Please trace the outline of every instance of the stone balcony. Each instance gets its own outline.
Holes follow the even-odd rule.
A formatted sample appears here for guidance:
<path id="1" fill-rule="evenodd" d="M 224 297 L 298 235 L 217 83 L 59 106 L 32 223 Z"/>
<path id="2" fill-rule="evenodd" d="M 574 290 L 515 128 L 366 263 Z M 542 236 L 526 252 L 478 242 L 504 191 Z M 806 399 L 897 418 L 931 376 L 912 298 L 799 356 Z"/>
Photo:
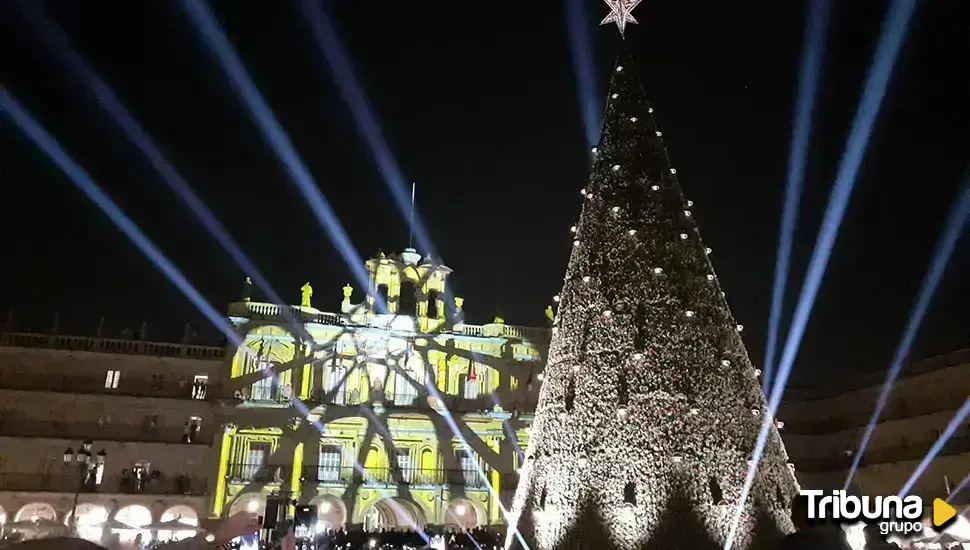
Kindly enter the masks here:
<path id="1" fill-rule="evenodd" d="M 228 313 L 231 318 L 255 321 L 287 323 L 297 319 L 301 322 L 342 327 L 362 327 L 392 330 L 413 330 L 418 326 L 425 327 L 419 332 L 430 333 L 455 334 L 474 337 L 489 338 L 506 338 L 527 341 L 537 346 L 547 346 L 551 338 L 551 329 L 543 327 L 529 327 L 494 323 L 482 325 L 475 325 L 460 323 L 447 328 L 443 320 L 424 318 L 416 319 L 407 315 L 384 314 L 374 314 L 365 312 L 342 314 L 321 311 L 311 308 L 292 306 L 283 306 L 270 303 L 250 302 L 236 302 L 229 305 Z"/>
<path id="2" fill-rule="evenodd" d="M 0 332 L 0 347 L 44 348 L 71 351 L 80 351 L 179 358 L 206 360 L 219 360 L 225 358 L 225 348 L 218 346 L 193 345 L 124 339 L 16 332 Z"/>
<path id="3" fill-rule="evenodd" d="M 143 483 L 136 482 L 131 476 L 113 475 L 104 477 L 99 485 L 86 487 L 80 486 L 78 475 L 39 473 L 0 472 L 0 492 L 26 492 L 73 493 L 78 491 L 82 494 L 106 494 L 179 495 L 198 496 L 207 494 L 207 479 L 182 475 L 162 476 Z"/>

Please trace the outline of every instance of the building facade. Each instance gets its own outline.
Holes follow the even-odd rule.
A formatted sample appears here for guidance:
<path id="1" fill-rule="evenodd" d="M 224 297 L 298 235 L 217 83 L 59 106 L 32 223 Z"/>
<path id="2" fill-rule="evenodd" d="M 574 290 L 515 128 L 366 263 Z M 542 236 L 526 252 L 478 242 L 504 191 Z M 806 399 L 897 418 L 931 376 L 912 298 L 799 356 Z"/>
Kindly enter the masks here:
<path id="1" fill-rule="evenodd" d="M 895 494 L 906 484 L 970 394 L 970 348 L 914 363 L 906 367 L 904 375 L 896 381 L 883 412 L 861 457 L 857 471 L 852 475 L 852 488 L 864 494 L 879 495 Z M 859 381 L 853 390 L 836 393 L 790 390 L 778 416 L 784 420 L 784 438 L 802 488 L 841 489 L 847 478 L 865 430 L 882 389 L 883 372 Z M 970 473 L 970 423 L 964 421 L 943 446 L 912 487 L 911 493 L 921 495 L 926 504 L 938 497 L 950 497 L 953 504 L 970 505 L 970 486 L 957 491 Z"/>
<path id="2" fill-rule="evenodd" d="M 304 285 L 301 306 L 282 306 L 252 300 L 248 292 L 227 311 L 243 342 L 226 348 L 149 342 L 136 338 L 82 337 L 5 331 L 0 338 L 0 524 L 27 537 L 57 533 L 76 523 L 81 534 L 90 539 L 186 536 L 201 522 L 243 510 L 262 513 L 268 496 L 280 492 L 299 502 L 317 504 L 323 525 L 387 528 L 433 525 L 475 526 L 501 524 L 514 487 L 522 449 L 526 444 L 550 330 L 506 325 L 501 318 L 483 326 L 464 323 L 463 300 L 448 294 L 449 268 L 408 250 L 400 255 L 378 255 L 366 263 L 371 279 L 365 296 L 355 301 L 349 285 L 338 313 L 312 307 L 312 287 Z"/>
<path id="3" fill-rule="evenodd" d="M 76 514 L 80 534 L 96 540 L 114 533 L 125 539 L 188 535 L 196 524 L 240 510 L 261 512 L 269 495 L 282 492 L 301 502 L 316 504 L 324 525 L 363 525 L 370 528 L 439 525 L 467 526 L 504 524 L 530 432 L 550 335 L 549 329 L 512 326 L 499 319 L 481 326 L 464 323 L 463 300 L 448 293 L 449 268 L 408 250 L 397 256 L 379 255 L 367 262 L 370 289 L 358 300 L 347 285 L 338 313 L 312 307 L 312 288 L 305 286 L 300 306 L 282 307 L 245 298 L 229 306 L 229 318 L 242 336 L 242 346 L 217 347 L 149 342 L 135 338 L 82 337 L 7 331 L 0 333 L 0 522 L 8 532 L 53 533 L 66 529 Z M 905 483 L 970 392 L 970 349 L 913 364 L 897 383 L 853 480 L 853 487 L 867 494 L 892 494 Z M 874 379 L 839 395 L 790 390 L 780 413 L 785 443 L 802 487 L 831 489 L 842 485 L 879 392 L 881 379 Z M 970 431 L 962 425 L 912 488 L 926 499 L 949 494 L 955 504 L 970 505 L 970 489 L 957 490 L 970 471 Z"/>
<path id="4" fill-rule="evenodd" d="M 171 531 L 190 532 L 205 514 L 210 447 L 216 416 L 207 396 L 214 388 L 210 382 L 218 379 L 225 352 L 224 348 L 147 342 L 135 340 L 5 332 L 0 337 L 0 524 L 27 537 L 63 531 L 76 514 L 78 528 L 84 536 L 95 539 L 115 533 L 124 539 L 151 535 L 151 529 L 166 537 Z"/>
<path id="5" fill-rule="evenodd" d="M 550 330 L 506 325 L 501 319 L 486 325 L 464 324 L 462 298 L 448 296 L 448 267 L 408 250 L 399 255 L 379 255 L 367 262 L 370 289 L 355 302 L 352 287 L 345 287 L 340 313 L 322 312 L 311 305 L 312 289 L 306 284 L 301 306 L 285 307 L 245 300 L 230 305 L 229 317 L 245 340 L 230 353 L 221 383 L 221 431 L 214 442 L 215 469 L 210 514 L 218 516 L 240 510 L 262 511 L 269 495 L 278 492 L 298 501 L 317 505 L 323 526 L 358 524 L 368 528 L 405 528 L 428 525 L 476 526 L 504 523 L 504 513 L 517 482 L 516 472 L 526 443 Z"/>

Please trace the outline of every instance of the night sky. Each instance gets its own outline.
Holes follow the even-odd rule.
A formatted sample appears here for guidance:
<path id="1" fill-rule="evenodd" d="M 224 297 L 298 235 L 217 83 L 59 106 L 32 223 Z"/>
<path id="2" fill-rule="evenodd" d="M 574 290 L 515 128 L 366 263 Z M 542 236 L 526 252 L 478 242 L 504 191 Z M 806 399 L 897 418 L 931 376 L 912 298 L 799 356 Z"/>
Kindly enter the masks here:
<path id="1" fill-rule="evenodd" d="M 564 2 L 462 2 L 434 0 L 422 2 L 334 2 L 328 7 L 406 181 L 417 180 L 418 209 L 444 262 L 453 269 L 452 289 L 465 298 L 469 322 L 489 322 L 499 307 L 510 324 L 542 324 L 542 309 L 560 289 L 589 164 Z M 806 4 L 797 1 L 645 0 L 634 13 L 638 20 L 622 43 L 615 27 L 595 26 L 609 10 L 601 1 L 586 0 L 599 101 L 615 54 L 631 50 L 687 197 L 695 201 L 694 212 L 755 363 L 762 362 Z M 799 385 L 834 386 L 845 375 L 886 368 L 968 161 L 970 117 L 966 17 L 955 12 L 959 2 L 921 2 L 898 62 L 793 375 Z M 177 2 L 45 2 L 47 14 L 102 76 L 274 285 L 290 302 L 298 302 L 301 283 L 312 281 L 316 307 L 336 311 L 350 274 Z M 219 342 L 219 336 L 165 278 L 8 120 L 0 122 L 0 311 L 13 307 L 21 329 L 48 330 L 54 312 L 60 312 L 61 332 L 92 334 L 102 315 L 109 335 L 148 321 L 150 338 L 178 340 L 186 320 L 198 328 L 198 341 Z M 362 256 L 398 251 L 408 244 L 407 221 L 399 212 L 295 2 L 213 2 L 211 6 Z M 6 0 L 0 18 L 0 81 L 25 104 L 220 311 L 240 294 L 244 274 L 155 173 L 144 157 L 27 25 L 16 0 Z M 834 2 L 787 307 L 792 310 L 888 2 Z M 970 242 L 963 238 L 913 351 L 917 357 L 970 345 Z"/>

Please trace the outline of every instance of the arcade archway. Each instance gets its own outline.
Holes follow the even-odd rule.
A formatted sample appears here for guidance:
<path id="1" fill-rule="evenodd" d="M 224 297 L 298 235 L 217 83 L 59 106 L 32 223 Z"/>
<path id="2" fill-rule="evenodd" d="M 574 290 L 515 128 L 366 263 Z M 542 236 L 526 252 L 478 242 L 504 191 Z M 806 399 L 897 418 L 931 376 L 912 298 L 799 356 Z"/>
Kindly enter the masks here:
<path id="1" fill-rule="evenodd" d="M 400 530 L 422 528 L 426 523 L 426 518 L 423 510 L 415 502 L 399 497 L 387 497 L 376 502 L 363 513 L 363 522 L 365 530 L 396 529 Z"/>

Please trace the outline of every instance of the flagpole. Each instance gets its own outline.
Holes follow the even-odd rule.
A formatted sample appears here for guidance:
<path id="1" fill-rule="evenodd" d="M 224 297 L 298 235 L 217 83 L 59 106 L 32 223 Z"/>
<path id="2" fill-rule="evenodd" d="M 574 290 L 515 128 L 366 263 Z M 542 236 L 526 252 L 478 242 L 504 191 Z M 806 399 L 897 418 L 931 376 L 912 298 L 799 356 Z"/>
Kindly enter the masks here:
<path id="1" fill-rule="evenodd" d="M 411 208 L 409 222 L 409 244 L 408 248 L 413 248 L 413 227 L 414 223 L 415 203 L 416 182 L 412 182 L 411 204 Z"/>

